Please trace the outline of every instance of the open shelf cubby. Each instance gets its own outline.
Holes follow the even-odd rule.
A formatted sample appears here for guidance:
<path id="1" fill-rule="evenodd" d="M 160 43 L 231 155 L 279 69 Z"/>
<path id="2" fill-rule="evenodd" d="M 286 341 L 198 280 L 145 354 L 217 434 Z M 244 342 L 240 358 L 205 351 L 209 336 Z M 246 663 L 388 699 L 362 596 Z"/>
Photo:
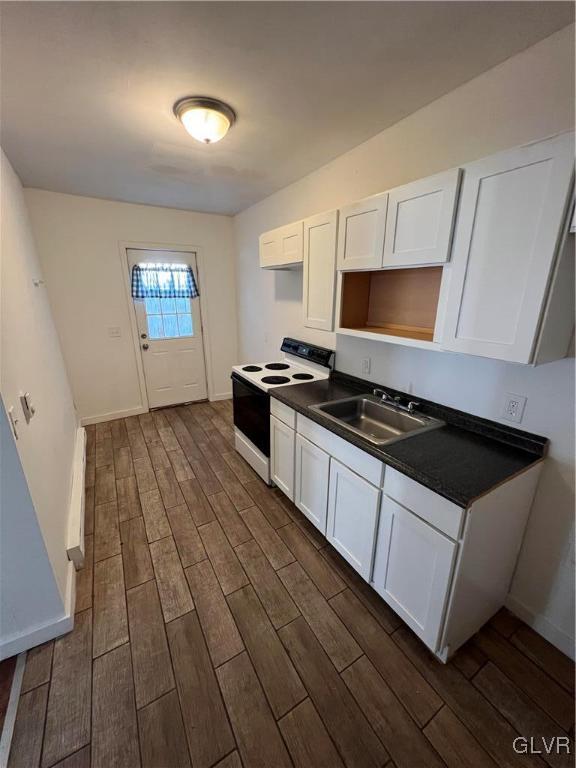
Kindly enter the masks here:
<path id="1" fill-rule="evenodd" d="M 424 341 L 433 341 L 443 267 L 419 267 L 406 269 L 392 269 L 358 272 L 345 272 L 342 276 L 340 327 L 349 330 L 404 337 Z"/>

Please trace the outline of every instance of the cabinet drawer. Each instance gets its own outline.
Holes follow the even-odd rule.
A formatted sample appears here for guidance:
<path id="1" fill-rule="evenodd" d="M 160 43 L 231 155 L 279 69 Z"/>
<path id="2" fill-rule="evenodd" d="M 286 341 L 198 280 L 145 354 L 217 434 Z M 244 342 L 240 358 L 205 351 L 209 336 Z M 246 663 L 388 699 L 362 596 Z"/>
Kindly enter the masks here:
<path id="1" fill-rule="evenodd" d="M 297 431 L 316 445 L 374 485 L 380 487 L 382 483 L 384 465 L 377 459 L 304 416 L 298 413 L 297 418 Z"/>
<path id="2" fill-rule="evenodd" d="M 296 429 L 296 412 L 288 406 L 272 397 L 270 399 L 270 411 L 272 415 L 293 429 Z"/>
<path id="3" fill-rule="evenodd" d="M 460 535 L 464 517 L 464 510 L 458 506 L 388 466 L 385 473 L 384 486 L 384 493 L 389 497 L 453 539 L 458 539 Z"/>

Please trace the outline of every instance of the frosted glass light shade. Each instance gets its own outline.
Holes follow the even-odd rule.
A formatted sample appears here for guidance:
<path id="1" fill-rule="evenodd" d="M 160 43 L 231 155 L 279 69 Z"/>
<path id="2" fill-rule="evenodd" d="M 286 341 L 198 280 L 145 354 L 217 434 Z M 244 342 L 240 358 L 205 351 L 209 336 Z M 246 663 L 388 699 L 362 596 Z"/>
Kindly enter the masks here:
<path id="1" fill-rule="evenodd" d="M 208 144 L 217 142 L 224 137 L 235 120 L 235 114 L 229 106 L 216 100 L 202 97 L 192 97 L 178 101 L 174 107 L 174 112 L 190 135 L 200 142 Z"/>

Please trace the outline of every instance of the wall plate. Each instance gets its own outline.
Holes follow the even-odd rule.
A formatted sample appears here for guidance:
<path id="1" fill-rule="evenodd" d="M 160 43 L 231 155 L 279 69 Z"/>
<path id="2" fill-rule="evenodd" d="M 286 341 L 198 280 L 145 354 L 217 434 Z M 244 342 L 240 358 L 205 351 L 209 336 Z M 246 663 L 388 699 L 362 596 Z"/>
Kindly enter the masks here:
<path id="1" fill-rule="evenodd" d="M 525 396 L 507 392 L 504 396 L 503 400 L 501 417 L 511 422 L 520 423 L 522 420 L 527 400 Z"/>

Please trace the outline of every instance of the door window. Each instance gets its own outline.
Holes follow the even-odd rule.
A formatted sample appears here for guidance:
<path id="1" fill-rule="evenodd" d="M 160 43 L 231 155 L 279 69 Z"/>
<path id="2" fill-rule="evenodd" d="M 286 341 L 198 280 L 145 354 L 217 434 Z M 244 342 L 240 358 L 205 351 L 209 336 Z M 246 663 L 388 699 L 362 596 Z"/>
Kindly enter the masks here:
<path id="1" fill-rule="evenodd" d="M 194 335 L 190 298 L 145 298 L 144 303 L 149 339 L 154 340 L 172 338 L 190 337 Z"/>

